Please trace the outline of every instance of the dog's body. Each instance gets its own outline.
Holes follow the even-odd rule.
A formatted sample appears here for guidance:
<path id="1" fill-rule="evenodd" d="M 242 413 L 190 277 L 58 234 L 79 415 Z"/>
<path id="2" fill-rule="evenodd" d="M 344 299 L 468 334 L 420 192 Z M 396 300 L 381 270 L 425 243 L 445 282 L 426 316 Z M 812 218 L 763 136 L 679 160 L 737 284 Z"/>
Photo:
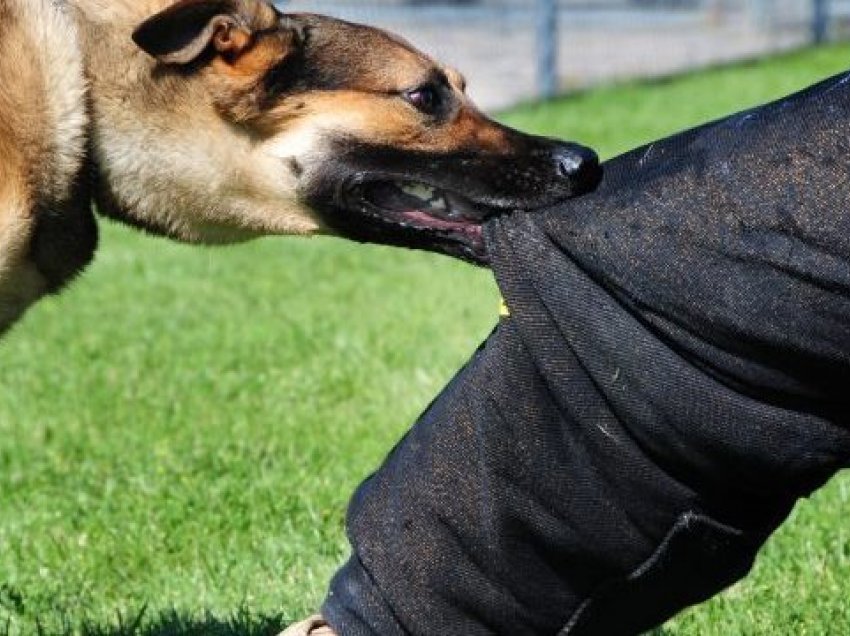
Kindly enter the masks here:
<path id="1" fill-rule="evenodd" d="M 578 146 L 523 135 L 487 120 L 463 95 L 463 79 L 385 32 L 318 16 L 283 15 L 261 0 L 0 0 L 0 237 L 0 333 L 42 295 L 60 289 L 92 260 L 98 238 L 91 202 L 100 212 L 152 232 L 192 243 L 230 243 L 270 234 L 334 233 L 355 239 L 434 249 L 472 260 L 482 260 L 480 221 L 499 210 L 540 205 L 594 187 L 599 177 L 595 155 Z"/>
<path id="2" fill-rule="evenodd" d="M 85 191 L 86 135 L 89 119 L 85 102 L 86 86 L 77 30 L 69 14 L 48 0 L 2 0 L 0 11 L 0 83 L 4 88 L 0 97 L 0 330 L 11 323 L 37 298 L 55 288 L 91 259 L 96 242 L 96 230 Z M 49 253 L 50 228 L 56 226 L 51 217 L 60 217 L 66 228 L 60 241 L 70 245 L 58 259 Z"/>

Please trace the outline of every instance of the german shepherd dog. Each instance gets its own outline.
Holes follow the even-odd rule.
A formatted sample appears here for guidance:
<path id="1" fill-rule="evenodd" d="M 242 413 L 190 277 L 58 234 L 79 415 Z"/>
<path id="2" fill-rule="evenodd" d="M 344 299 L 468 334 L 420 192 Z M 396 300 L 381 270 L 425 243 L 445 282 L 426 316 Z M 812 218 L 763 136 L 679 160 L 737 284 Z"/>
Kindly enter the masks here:
<path id="1" fill-rule="evenodd" d="M 38 298 L 59 290 L 91 261 L 98 241 L 93 209 L 152 233 L 191 243 L 225 244 L 273 234 L 333 234 L 352 239 L 438 251 L 478 263 L 486 261 L 480 223 L 503 211 L 541 206 L 593 189 L 601 179 L 598 158 L 583 146 L 522 134 L 489 120 L 465 97 L 463 76 L 420 53 L 404 41 L 381 30 L 316 15 L 283 13 L 261 0 L 0 0 L 0 333 L 7 328 Z"/>

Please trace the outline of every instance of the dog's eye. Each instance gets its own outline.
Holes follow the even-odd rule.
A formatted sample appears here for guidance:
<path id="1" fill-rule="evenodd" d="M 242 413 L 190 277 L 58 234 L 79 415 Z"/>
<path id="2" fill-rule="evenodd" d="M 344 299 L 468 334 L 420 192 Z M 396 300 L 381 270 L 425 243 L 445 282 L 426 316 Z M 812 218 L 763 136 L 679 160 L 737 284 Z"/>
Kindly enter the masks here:
<path id="1" fill-rule="evenodd" d="M 420 111 L 427 114 L 433 114 L 438 109 L 440 101 L 439 95 L 437 89 L 431 86 L 427 85 L 409 91 L 404 94 L 406 100 Z"/>

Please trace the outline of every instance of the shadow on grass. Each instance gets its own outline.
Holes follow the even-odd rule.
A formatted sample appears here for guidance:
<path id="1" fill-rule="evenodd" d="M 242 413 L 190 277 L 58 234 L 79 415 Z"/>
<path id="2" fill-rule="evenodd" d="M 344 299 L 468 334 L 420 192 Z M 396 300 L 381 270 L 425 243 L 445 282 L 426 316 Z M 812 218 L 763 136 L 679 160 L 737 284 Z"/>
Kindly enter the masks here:
<path id="1" fill-rule="evenodd" d="M 232 617 L 223 619 L 208 615 L 201 617 L 187 617 L 176 611 L 170 611 L 152 619 L 147 616 L 144 608 L 138 615 L 129 619 L 119 615 L 114 625 L 104 627 L 85 622 L 75 628 L 69 624 L 58 632 L 37 626 L 37 636 L 208 636 L 275 636 L 283 630 L 287 623 L 282 615 L 266 616 L 253 614 L 246 610 L 240 610 Z M 644 634 L 644 636 L 672 636 L 673 632 L 669 631 L 662 626 Z M 9 630 L 0 623 L 0 636 L 6 636 Z"/>
<path id="2" fill-rule="evenodd" d="M 282 615 L 258 615 L 245 610 L 240 610 L 230 617 L 222 618 L 208 614 L 200 616 L 190 616 L 172 609 L 152 618 L 144 608 L 137 615 L 128 617 L 119 614 L 110 625 L 103 626 L 86 620 L 73 623 L 66 618 L 59 627 L 46 627 L 37 623 L 34 627 L 36 636 L 276 636 L 286 626 L 287 622 Z M 0 622 L 0 636 L 5 636 L 9 633 L 10 627 Z"/>

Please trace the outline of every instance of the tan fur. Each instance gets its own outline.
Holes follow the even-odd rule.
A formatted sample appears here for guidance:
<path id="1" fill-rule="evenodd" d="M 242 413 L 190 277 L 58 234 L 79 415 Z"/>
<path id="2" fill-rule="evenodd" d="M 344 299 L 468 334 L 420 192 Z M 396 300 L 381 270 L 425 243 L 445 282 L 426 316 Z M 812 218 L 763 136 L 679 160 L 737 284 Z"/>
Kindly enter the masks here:
<path id="1" fill-rule="evenodd" d="M 3 207 L 0 217 L 0 293 L 0 333 L 9 325 L 19 318 L 29 306 L 45 293 L 47 285 L 27 255 L 32 226 L 28 203 L 24 195 L 25 185 L 7 177 L 11 175 L 0 173 L 0 201 Z"/>
<path id="2" fill-rule="evenodd" d="M 313 130 L 312 137 L 319 138 L 322 131 L 345 130 L 350 134 L 382 144 L 426 151 L 446 151 L 474 146 L 481 151 L 502 152 L 509 148 L 505 130 L 488 120 L 466 99 L 450 123 L 444 126 L 430 128 L 422 125 L 421 118 L 390 96 L 378 96 L 361 92 L 330 91 L 325 93 L 317 92 L 297 99 L 299 109 L 295 112 L 288 102 L 262 115 L 270 127 L 286 121 L 288 125 L 282 139 L 292 138 L 293 134 L 303 137 L 305 127 Z"/>
<path id="3" fill-rule="evenodd" d="M 72 200 L 71 188 L 82 170 L 87 143 L 91 142 L 100 173 L 97 184 L 103 204 L 117 206 L 132 219 L 184 241 L 212 243 L 235 242 L 266 234 L 309 234 L 321 229 L 308 210 L 295 201 L 293 179 L 282 173 L 280 158 L 257 151 L 255 140 L 223 121 L 211 99 L 210 88 L 201 81 L 157 80 L 152 78 L 155 62 L 134 44 L 130 34 L 144 19 L 172 4 L 173 0 L 0 0 L 0 155 L 0 334 L 50 287 L 31 257 L 31 242 L 36 231 L 35 208 L 60 209 Z M 246 81 L 271 62 L 276 51 L 258 51 L 228 71 L 232 75 L 243 74 Z M 259 19 L 274 20 L 271 8 L 258 3 Z M 90 125 L 86 100 L 91 104 L 94 125 Z"/>
<path id="4" fill-rule="evenodd" d="M 253 139 L 222 119 L 212 99 L 207 76 L 153 78 L 154 60 L 136 47 L 131 38 L 132 31 L 143 19 L 172 3 L 164 0 L 135 3 L 123 0 L 112 4 L 104 14 L 102 0 L 74 0 L 80 12 L 88 74 L 92 78 L 91 93 L 95 126 L 92 130 L 96 159 L 102 174 L 102 187 L 109 190 L 110 201 L 130 216 L 173 237 L 189 242 L 218 243 L 244 240 L 267 234 L 310 234 L 320 229 L 311 212 L 295 200 L 292 180 L 282 171 L 280 162 L 259 152 Z"/>
<path id="5" fill-rule="evenodd" d="M 29 249 L 34 227 L 33 206 L 38 202 L 61 201 L 71 195 L 72 181 L 81 168 L 87 123 L 84 101 L 85 86 L 75 24 L 66 13 L 50 0 L 0 0 L 0 98 L 0 333 L 22 314 L 29 305 L 46 292 L 48 285 L 30 258 Z"/>
<path id="6" fill-rule="evenodd" d="M 104 0 L 73 0 L 85 18 L 81 21 L 92 88 L 95 150 L 105 182 L 110 184 L 114 204 L 146 225 L 152 224 L 172 237 L 191 242 L 214 243 L 242 240 L 265 234 L 309 234 L 323 231 L 318 219 L 293 196 L 295 177 L 285 160 L 321 152 L 324 133 L 340 130 L 383 143 L 427 150 L 444 150 L 483 141 L 498 149 L 502 132 L 479 114 L 466 98 L 454 125 L 428 132 L 420 115 L 396 99 L 381 96 L 381 92 L 411 88 L 437 64 L 396 37 L 365 27 L 347 24 L 331 36 L 339 47 L 329 64 L 339 64 L 350 55 L 366 61 L 350 94 L 341 91 L 319 92 L 281 102 L 277 115 L 252 111 L 250 100 L 238 101 L 242 91 L 249 92 L 256 78 L 287 53 L 287 41 L 263 39 L 235 63 L 218 58 L 203 75 L 175 78 L 151 75 L 154 62 L 134 46 L 129 35 L 141 19 L 171 4 L 171 0 L 149 0 L 138 5 L 122 0 L 103 13 Z M 250 123 L 260 129 L 271 127 L 281 133 L 258 143 L 249 126 L 240 133 L 221 118 L 222 109 L 234 120 L 259 119 Z M 461 93 L 465 82 L 456 71 L 445 69 Z M 293 101 L 303 105 L 299 112 L 292 111 Z M 258 16 L 260 23 L 274 17 Z M 173 180 L 180 173 L 182 183 Z"/>
<path id="7" fill-rule="evenodd" d="M 0 333 L 43 293 L 57 290 L 91 259 L 97 238 L 90 201 L 106 214 L 181 241 L 210 244 L 238 242 L 269 234 L 305 235 L 329 231 L 299 195 L 299 181 L 306 169 L 320 167 L 330 151 L 328 139 L 348 138 L 414 151 L 443 153 L 461 149 L 498 155 L 511 146 L 504 129 L 481 115 L 463 94 L 465 80 L 458 72 L 441 66 L 400 39 L 380 30 L 314 16 L 292 16 L 307 26 L 289 26 L 270 5 L 260 0 L 232 0 L 233 15 L 215 16 L 196 47 L 178 50 L 172 59 L 156 61 L 156 50 L 143 51 L 133 38 L 152 16 L 172 15 L 184 5 L 177 0 L 0 0 L 0 203 Z M 295 54 L 304 37 L 298 28 L 312 28 L 310 72 L 318 76 L 315 86 L 265 100 L 263 78 Z M 434 77 L 441 72 L 454 96 L 452 116 L 438 124 L 399 96 Z M 213 53 L 195 67 L 184 68 L 196 53 Z"/>

